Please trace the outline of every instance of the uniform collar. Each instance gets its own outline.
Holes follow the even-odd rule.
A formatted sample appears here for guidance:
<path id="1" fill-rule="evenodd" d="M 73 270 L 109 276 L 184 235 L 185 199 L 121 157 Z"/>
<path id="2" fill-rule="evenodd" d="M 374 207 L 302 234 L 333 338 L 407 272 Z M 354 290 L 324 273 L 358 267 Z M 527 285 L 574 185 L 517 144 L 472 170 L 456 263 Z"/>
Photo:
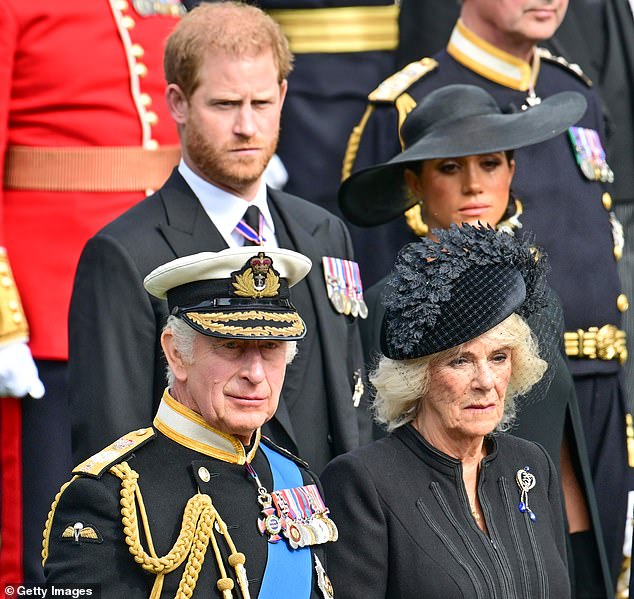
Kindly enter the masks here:
<path id="1" fill-rule="evenodd" d="M 247 454 L 242 442 L 235 437 L 217 430 L 212 427 L 198 414 L 187 408 L 175 400 L 166 388 L 153 423 L 154 427 L 170 439 L 190 449 L 225 462 L 242 465 L 250 462 L 258 448 L 261 436 L 261 430 L 257 429 L 254 443 Z"/>
<path id="2" fill-rule="evenodd" d="M 521 91 L 533 90 L 539 72 L 540 62 L 538 53 L 534 52 L 533 65 L 503 51 L 482 39 L 464 25 L 462 21 L 458 20 L 454 28 L 447 47 L 447 51 L 456 61 L 485 78 L 504 86 Z"/>

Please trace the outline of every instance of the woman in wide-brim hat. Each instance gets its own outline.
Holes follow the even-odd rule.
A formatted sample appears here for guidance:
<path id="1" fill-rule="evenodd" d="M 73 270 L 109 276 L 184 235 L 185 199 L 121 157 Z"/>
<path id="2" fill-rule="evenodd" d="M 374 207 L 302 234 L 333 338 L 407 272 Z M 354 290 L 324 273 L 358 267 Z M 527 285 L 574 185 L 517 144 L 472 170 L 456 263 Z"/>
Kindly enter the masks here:
<path id="1" fill-rule="evenodd" d="M 547 98 L 540 104 L 526 111 L 504 113 L 491 95 L 479 87 L 468 85 L 450 85 L 430 93 L 406 118 L 400 132 L 404 150 L 389 161 L 356 172 L 342 183 L 339 193 L 339 205 L 344 215 L 355 225 L 367 227 L 389 222 L 420 203 L 424 220 L 430 228 L 448 227 L 446 208 L 425 185 L 423 178 L 435 169 L 442 174 L 443 165 L 437 163 L 453 159 L 456 164 L 455 170 L 445 175 L 460 175 L 470 163 L 480 163 L 480 175 L 493 171 L 480 159 L 488 157 L 498 158 L 501 163 L 496 172 L 503 171 L 501 184 L 507 188 L 501 199 L 492 192 L 464 189 L 464 205 L 473 204 L 474 196 L 485 196 L 490 209 L 473 210 L 465 214 L 456 213 L 454 222 L 474 222 L 478 220 L 495 225 L 504 217 L 516 212 L 516 201 L 509 201 L 509 191 L 514 169 L 512 150 L 547 140 L 558 135 L 578 121 L 586 110 L 586 102 L 583 96 L 575 92 L 563 92 Z"/>
<path id="2" fill-rule="evenodd" d="M 341 210 L 353 223 L 362 226 L 378 225 L 399 217 L 408 210 L 408 221 L 422 235 L 426 228 L 446 228 L 455 223 L 481 223 L 508 229 L 521 227 L 521 201 L 512 195 L 511 186 L 514 169 L 513 150 L 554 137 L 576 122 L 585 111 L 585 99 L 572 92 L 559 94 L 526 111 L 504 113 L 488 93 L 476 86 L 452 85 L 432 92 L 409 114 L 400 132 L 405 149 L 390 161 L 356 172 L 342 184 L 339 195 Z M 558 343 L 563 333 L 563 318 L 558 300 L 550 293 L 549 305 L 541 313 L 530 317 L 529 322 L 534 331 L 544 333 L 549 327 L 552 334 L 549 342 L 542 341 L 542 352 L 551 351 L 550 367 L 545 377 L 521 401 L 521 409 L 513 433 L 543 444 L 557 465 L 561 464 L 570 528 L 569 543 L 576 562 L 575 574 L 581 586 L 587 586 L 590 579 L 600 593 L 610 585 L 604 548 L 599 533 L 599 524 L 582 427 L 572 381 L 564 357 L 558 353 Z M 369 318 L 359 322 L 367 364 L 372 366 L 380 354 L 380 331 L 385 308 L 380 301 L 385 279 L 368 290 L 365 296 L 369 311 Z M 376 438 L 384 435 L 384 428 L 375 427 Z M 564 423 L 571 422 L 564 436 Z M 574 471 L 573 461 L 581 466 Z"/>

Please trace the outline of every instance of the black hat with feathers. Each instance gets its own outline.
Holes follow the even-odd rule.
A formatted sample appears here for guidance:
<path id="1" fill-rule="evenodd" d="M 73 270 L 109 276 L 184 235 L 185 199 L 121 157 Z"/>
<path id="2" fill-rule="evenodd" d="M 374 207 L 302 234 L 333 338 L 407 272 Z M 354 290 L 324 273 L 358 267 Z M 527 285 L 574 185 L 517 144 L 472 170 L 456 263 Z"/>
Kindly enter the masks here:
<path id="1" fill-rule="evenodd" d="M 386 312 L 383 319 L 381 335 L 381 350 L 387 357 L 397 360 L 418 358 L 457 346 L 477 337 L 500 323 L 514 312 L 523 317 L 528 317 L 545 306 L 545 276 L 547 268 L 545 255 L 526 240 L 519 240 L 506 232 L 497 232 L 489 226 L 475 227 L 464 223 L 461 227 L 453 225 L 447 230 L 433 230 L 433 236 L 404 246 L 400 251 L 383 296 Z"/>

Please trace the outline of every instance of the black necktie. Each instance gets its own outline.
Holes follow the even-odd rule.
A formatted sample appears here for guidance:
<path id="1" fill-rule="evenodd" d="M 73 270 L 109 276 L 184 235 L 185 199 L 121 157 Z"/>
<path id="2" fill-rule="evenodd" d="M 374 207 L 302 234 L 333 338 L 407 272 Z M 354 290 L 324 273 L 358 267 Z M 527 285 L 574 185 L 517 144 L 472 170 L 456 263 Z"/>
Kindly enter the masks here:
<path id="1" fill-rule="evenodd" d="M 242 221 L 252 228 L 258 236 L 261 236 L 260 229 L 260 211 L 258 207 L 254 205 L 250 205 L 247 209 L 243 217 Z M 245 237 L 245 245 L 259 245 L 251 240 Z"/>

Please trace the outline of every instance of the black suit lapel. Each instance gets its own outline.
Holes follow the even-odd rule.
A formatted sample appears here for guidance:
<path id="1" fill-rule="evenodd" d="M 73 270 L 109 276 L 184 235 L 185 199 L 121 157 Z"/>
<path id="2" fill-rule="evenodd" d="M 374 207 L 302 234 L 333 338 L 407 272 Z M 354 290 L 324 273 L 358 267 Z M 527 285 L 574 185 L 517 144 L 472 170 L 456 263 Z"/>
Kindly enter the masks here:
<path id="1" fill-rule="evenodd" d="M 159 225 L 160 232 L 172 249 L 177 257 L 185 256 L 204 251 L 218 251 L 228 247 L 224 239 L 206 213 L 198 199 L 182 177 L 175 169 L 166 183 L 159 193 L 160 200 L 165 208 L 166 222 Z"/>

